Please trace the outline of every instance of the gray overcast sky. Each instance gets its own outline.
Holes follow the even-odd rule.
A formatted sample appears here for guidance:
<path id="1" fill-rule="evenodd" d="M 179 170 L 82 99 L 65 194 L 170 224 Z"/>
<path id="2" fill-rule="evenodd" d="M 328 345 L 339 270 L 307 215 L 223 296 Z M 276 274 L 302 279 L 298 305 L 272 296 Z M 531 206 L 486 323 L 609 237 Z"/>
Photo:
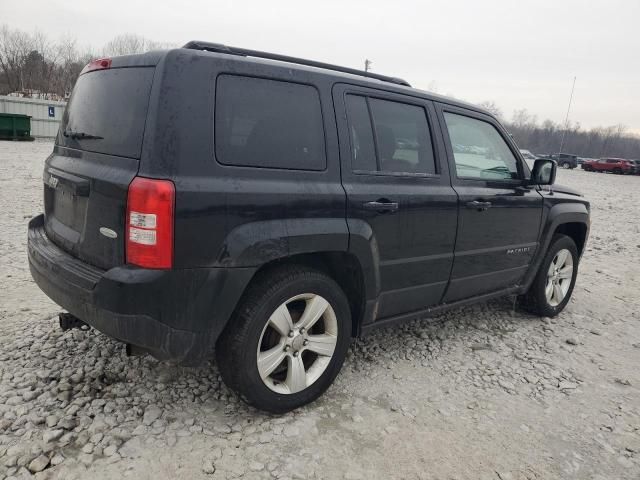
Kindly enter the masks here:
<path id="1" fill-rule="evenodd" d="M 127 0 L 90 1 L 32 0 L 16 4 L 14 0 L 0 0 L 0 22 L 27 31 L 38 30 L 54 38 L 71 34 L 83 45 L 98 48 L 119 33 L 135 33 L 154 40 L 182 44 L 193 38 L 304 57 L 362 69 L 364 58 L 372 59 L 374 71 L 407 79 L 412 85 L 473 102 L 494 100 L 509 119 L 515 109 L 526 108 L 540 119 L 564 120 L 573 76 L 578 76 L 570 119 L 588 127 L 621 123 L 640 135 L 640 0 L 529 0 L 511 1 L 487 0 L 413 1 L 405 0 L 333 1 L 225 1 L 205 0 L 172 2 Z"/>

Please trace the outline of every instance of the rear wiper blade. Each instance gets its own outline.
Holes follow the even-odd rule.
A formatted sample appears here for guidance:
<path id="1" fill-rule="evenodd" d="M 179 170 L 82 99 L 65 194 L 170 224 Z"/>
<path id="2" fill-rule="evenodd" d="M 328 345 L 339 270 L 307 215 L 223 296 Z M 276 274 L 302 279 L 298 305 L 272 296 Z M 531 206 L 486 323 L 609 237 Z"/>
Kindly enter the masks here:
<path id="1" fill-rule="evenodd" d="M 84 132 L 75 132 L 71 130 L 65 130 L 63 133 L 64 136 L 69 138 L 76 139 L 88 139 L 86 140 L 95 139 L 103 139 L 104 137 L 88 134 Z"/>

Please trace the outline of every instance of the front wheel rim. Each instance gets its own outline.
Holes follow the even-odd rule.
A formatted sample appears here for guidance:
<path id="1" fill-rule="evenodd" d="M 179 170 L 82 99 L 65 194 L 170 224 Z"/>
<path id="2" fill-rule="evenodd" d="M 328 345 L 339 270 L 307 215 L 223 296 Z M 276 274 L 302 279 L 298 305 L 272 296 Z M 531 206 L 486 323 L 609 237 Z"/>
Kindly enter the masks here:
<path id="1" fill-rule="evenodd" d="M 555 255 L 550 265 L 548 270 L 545 288 L 545 295 L 548 303 L 553 307 L 558 306 L 566 297 L 570 287 L 573 278 L 574 268 L 573 256 L 568 249 L 561 249 Z"/>
<path id="2" fill-rule="evenodd" d="M 305 293 L 291 298 L 281 304 L 270 316 L 263 329 L 258 343 L 256 360 L 259 375 L 265 385 L 271 390 L 280 394 L 292 394 L 300 392 L 315 383 L 328 367 L 334 354 L 338 337 L 338 324 L 336 314 L 328 301 L 318 294 Z"/>

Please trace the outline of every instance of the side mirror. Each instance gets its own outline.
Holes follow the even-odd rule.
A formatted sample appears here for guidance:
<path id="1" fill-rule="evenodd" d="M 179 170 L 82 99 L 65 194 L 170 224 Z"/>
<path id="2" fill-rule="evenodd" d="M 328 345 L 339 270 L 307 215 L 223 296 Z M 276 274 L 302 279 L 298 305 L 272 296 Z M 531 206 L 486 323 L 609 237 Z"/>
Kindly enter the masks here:
<path id="1" fill-rule="evenodd" d="M 530 183 L 540 185 L 551 185 L 555 183 L 557 169 L 557 165 L 556 161 L 548 159 L 536 159 L 532 171 Z"/>

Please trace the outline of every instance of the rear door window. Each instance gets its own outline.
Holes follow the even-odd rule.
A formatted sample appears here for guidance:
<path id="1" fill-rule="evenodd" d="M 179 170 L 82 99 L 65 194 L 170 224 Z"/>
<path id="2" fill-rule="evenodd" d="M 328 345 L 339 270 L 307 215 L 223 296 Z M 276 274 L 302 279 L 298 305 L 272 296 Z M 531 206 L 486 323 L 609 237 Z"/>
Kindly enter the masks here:
<path id="1" fill-rule="evenodd" d="M 232 75 L 221 75 L 217 79 L 215 109 L 215 149 L 217 160 L 222 164 L 239 166 L 307 170 L 324 170 L 326 166 L 324 133 L 319 92 L 312 86 L 282 81 Z"/>
<path id="2" fill-rule="evenodd" d="M 424 107 L 399 102 L 355 95 L 347 95 L 346 102 L 350 133 L 352 156 L 352 170 L 357 171 L 370 172 L 375 171 L 392 174 L 396 173 L 437 174 L 430 132 Z"/>
<path id="3" fill-rule="evenodd" d="M 397 102 L 370 98 L 370 105 L 376 135 L 381 171 L 435 174 L 435 164 L 432 145 L 425 111 L 423 107 Z"/>
<path id="4" fill-rule="evenodd" d="M 79 77 L 65 112 L 57 139 L 57 143 L 70 148 L 124 157 L 140 158 L 142 144 L 152 82 L 155 68 L 151 67 L 136 67 L 100 70 L 84 74 Z"/>
<path id="5" fill-rule="evenodd" d="M 355 171 L 374 171 L 378 170 L 377 164 L 373 131 L 367 104 L 367 101 L 365 97 L 353 95 L 347 95 L 346 100 L 346 104 L 348 113 L 352 158 L 352 169 Z"/>

